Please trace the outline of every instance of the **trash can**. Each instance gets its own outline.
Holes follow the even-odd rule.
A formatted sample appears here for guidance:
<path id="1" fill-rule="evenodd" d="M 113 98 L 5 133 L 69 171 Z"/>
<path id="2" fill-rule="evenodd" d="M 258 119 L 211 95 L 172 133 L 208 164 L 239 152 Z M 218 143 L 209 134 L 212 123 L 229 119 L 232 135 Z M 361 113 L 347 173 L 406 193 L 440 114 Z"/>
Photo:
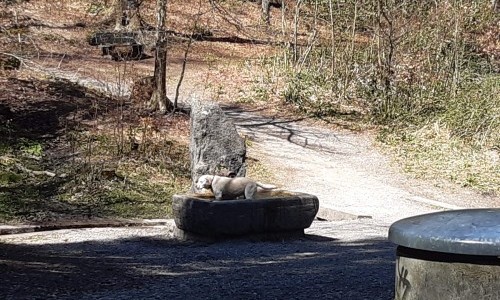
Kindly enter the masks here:
<path id="1" fill-rule="evenodd" d="M 389 230 L 389 240 L 398 245 L 396 254 L 395 299 L 400 300 L 404 299 L 441 300 L 449 299 L 472 300 L 489 299 L 493 300 L 500 299 L 500 209 L 475 209 L 453 210 L 420 215 L 400 220 L 392 224 Z"/>

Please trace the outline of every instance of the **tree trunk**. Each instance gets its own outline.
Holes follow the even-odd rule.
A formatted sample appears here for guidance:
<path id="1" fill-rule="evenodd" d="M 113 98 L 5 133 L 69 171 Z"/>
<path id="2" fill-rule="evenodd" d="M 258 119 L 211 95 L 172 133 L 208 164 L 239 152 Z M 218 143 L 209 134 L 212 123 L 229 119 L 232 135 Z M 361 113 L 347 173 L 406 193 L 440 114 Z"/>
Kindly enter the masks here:
<path id="1" fill-rule="evenodd" d="M 115 31 L 121 31 L 125 30 L 130 31 L 135 31 L 140 29 L 141 25 L 139 10 L 140 2 L 137 0 L 115 0 L 113 3 L 115 19 Z"/>
<path id="2" fill-rule="evenodd" d="M 172 102 L 167 98 L 166 91 L 166 66 L 167 62 L 166 37 L 166 12 L 167 0 L 157 0 L 157 37 L 155 52 L 155 67 L 154 71 L 155 85 L 155 89 L 152 95 L 150 103 L 151 109 L 158 109 L 161 113 L 165 113 L 174 109 Z"/>
<path id="3" fill-rule="evenodd" d="M 265 22 L 266 24 L 270 24 L 270 0 L 262 0 L 262 18 Z"/>
<path id="4" fill-rule="evenodd" d="M 162 113 L 173 110 L 173 105 L 171 101 L 167 98 L 166 93 L 166 73 L 167 53 L 165 45 L 157 45 L 155 52 L 155 68 L 154 72 L 155 86 L 151 99 L 151 109 L 156 110 Z"/>
<path id="5" fill-rule="evenodd" d="M 123 29 L 124 23 L 123 25 L 124 17 L 124 11 L 125 5 L 124 0 L 114 0 L 113 5 L 114 14 L 115 20 L 115 26 L 114 30 L 116 31 L 120 31 Z"/>
<path id="6" fill-rule="evenodd" d="M 137 0 L 127 0 L 126 12 L 127 22 L 127 29 L 131 31 L 135 31 L 140 29 L 141 25 L 140 18 L 139 10 L 140 2 Z"/>

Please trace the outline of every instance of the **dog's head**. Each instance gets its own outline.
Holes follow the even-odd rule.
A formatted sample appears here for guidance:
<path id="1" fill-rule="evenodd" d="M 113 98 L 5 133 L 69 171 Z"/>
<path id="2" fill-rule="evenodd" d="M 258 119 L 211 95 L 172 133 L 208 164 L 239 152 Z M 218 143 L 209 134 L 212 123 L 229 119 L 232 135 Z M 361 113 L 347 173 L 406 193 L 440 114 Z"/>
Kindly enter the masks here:
<path id="1" fill-rule="evenodd" d="M 208 189 L 211 188 L 212 183 L 214 176 L 212 175 L 202 175 L 198 180 L 196 184 L 196 188 L 199 190 L 203 189 L 204 188 Z"/>

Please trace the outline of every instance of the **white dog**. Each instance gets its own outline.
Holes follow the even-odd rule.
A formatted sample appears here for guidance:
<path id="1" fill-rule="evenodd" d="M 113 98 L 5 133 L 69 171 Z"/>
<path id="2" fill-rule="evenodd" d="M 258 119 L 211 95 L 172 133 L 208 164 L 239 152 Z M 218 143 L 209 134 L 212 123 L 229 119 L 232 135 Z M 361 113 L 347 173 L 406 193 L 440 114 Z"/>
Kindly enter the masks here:
<path id="1" fill-rule="evenodd" d="M 235 177 L 233 178 L 214 175 L 203 175 L 197 180 L 196 188 L 200 190 L 204 188 L 211 189 L 214 194 L 216 200 L 226 200 L 237 199 L 243 195 L 246 199 L 254 199 L 258 187 L 267 190 L 277 189 L 277 187 L 273 185 L 263 184 L 244 177 Z"/>

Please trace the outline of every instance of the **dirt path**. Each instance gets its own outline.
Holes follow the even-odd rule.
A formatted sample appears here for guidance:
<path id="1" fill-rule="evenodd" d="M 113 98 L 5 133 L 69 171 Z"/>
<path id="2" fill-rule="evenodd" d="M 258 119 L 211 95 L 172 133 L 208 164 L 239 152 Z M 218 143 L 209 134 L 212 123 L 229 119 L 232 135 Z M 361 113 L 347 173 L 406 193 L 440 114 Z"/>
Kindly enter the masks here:
<path id="1" fill-rule="evenodd" d="M 390 165 L 389 159 L 378 151 L 369 135 L 311 127 L 305 121 L 264 118 L 256 112 L 227 109 L 227 113 L 238 126 L 238 130 L 253 140 L 248 153 L 267 165 L 282 188 L 315 194 L 320 198 L 320 207 L 331 209 L 321 212 L 328 221 L 315 220 L 302 240 L 271 242 L 229 241 L 210 244 L 181 242 L 173 237 L 173 220 L 165 220 L 169 225 L 136 227 L 67 229 L 0 236 L 0 294 L 2 299 L 304 299 L 394 299 L 395 246 L 387 240 L 387 232 L 391 222 L 404 217 L 449 208 L 499 206 L 498 198 L 487 198 L 465 190 L 440 189 L 429 183 L 409 179 Z M 36 31 L 49 30 L 42 35 L 56 55 L 54 59 L 44 58 L 31 66 L 35 71 L 46 73 L 47 77 L 61 77 L 120 97 L 129 93 L 127 71 L 136 76 L 153 73 L 153 60 L 144 60 L 128 65 L 104 60 L 97 49 L 82 44 L 80 28 L 73 31 L 64 30 L 65 40 L 78 42 L 66 51 L 58 43 L 55 50 L 52 37 L 62 34 L 63 21 L 56 18 L 51 23 L 59 26 L 42 26 Z M 187 102 L 189 97 L 196 93 L 207 101 L 215 88 L 226 98 L 236 97 L 239 89 L 250 86 L 254 80 L 240 70 L 247 59 L 257 59 L 273 47 L 243 43 L 200 43 L 195 44 L 181 91 L 181 101 Z M 168 86 L 172 89 L 176 84 L 183 56 L 180 43 L 177 56 L 172 58 Z M 27 11 L 36 19 L 46 19 L 36 7 Z M 222 37 L 240 34 L 232 31 L 226 33 L 214 32 Z M 237 21 L 244 24 L 252 15 L 245 11 L 243 19 Z M 53 70 L 43 70 L 43 65 L 53 65 Z M 56 54 L 60 52 L 65 52 L 60 59 Z M 185 12 L 185 2 L 179 2 Z M 38 1 L 25 2 L 30 5 Z M 171 89 L 168 97 L 173 98 Z"/>
<path id="2" fill-rule="evenodd" d="M 361 221 L 315 222 L 310 230 L 308 239 L 282 242 L 264 242 L 230 241 L 212 244 L 196 243 L 183 243 L 171 238 L 169 228 L 164 226 L 143 228 L 101 228 L 57 231 L 7 236 L 0 236 L 0 274 L 2 299 L 393 299 L 394 281 L 394 246 L 388 241 L 357 233 L 359 228 L 366 228 L 363 232 L 376 231 L 372 226 Z M 349 232 L 350 238 L 340 238 Z"/>
<path id="3" fill-rule="evenodd" d="M 388 226 L 393 222 L 402 218 L 424 213 L 448 209 L 491 207 L 500 207 L 500 197 L 481 195 L 469 189 L 461 188 L 451 184 L 440 182 L 439 187 L 431 182 L 411 178 L 392 165 L 389 157 L 381 153 L 375 144 L 373 135 L 338 129 L 327 129 L 309 125 L 307 120 L 280 119 L 262 116 L 257 109 L 244 109 L 222 104 L 227 115 L 232 118 L 240 133 L 248 137 L 252 142 L 248 150 L 250 155 L 264 162 L 275 175 L 279 185 L 286 189 L 311 193 L 318 196 L 321 207 L 333 210 L 334 214 L 327 219 L 335 220 L 350 219 L 358 217 L 369 217 Z M 210 99 L 210 93 L 207 88 L 205 69 L 193 66 L 187 71 L 183 86 L 184 96 L 180 100 L 186 104 L 193 95 L 204 99 Z M 180 72 L 179 66 L 172 66 L 173 73 Z M 220 72 L 224 73 L 225 68 L 221 67 Z M 334 212 L 342 212 L 348 214 L 339 214 Z"/>
<path id="4" fill-rule="evenodd" d="M 249 153 L 266 164 L 275 175 L 277 182 L 282 188 L 314 194 L 319 197 L 321 207 L 329 210 L 319 212 L 322 217 L 332 220 L 352 219 L 358 217 L 373 218 L 387 225 L 402 218 L 424 213 L 447 209 L 490 207 L 498 207 L 500 203 L 498 197 L 480 195 L 470 190 L 450 185 L 445 188 L 437 187 L 430 182 L 412 179 L 390 164 L 390 158 L 380 152 L 374 144 L 374 138 L 367 133 L 356 133 L 339 129 L 334 130 L 311 126 L 304 120 L 287 120 L 261 116 L 257 110 L 246 110 L 229 106 L 224 106 L 226 113 L 236 124 L 239 132 L 253 141 Z M 194 96 L 209 99 L 209 94 L 203 81 L 205 68 L 201 67 L 187 72 L 183 86 L 185 91 L 190 91 L 180 97 L 180 105 L 188 105 L 189 98 Z M 127 85 L 122 84 L 119 88 L 112 83 L 104 83 L 93 78 L 81 77 L 75 78 L 74 74 L 61 72 L 56 73 L 52 74 L 95 89 L 117 95 L 127 95 L 130 89 Z M 172 100 L 175 96 L 169 92 L 169 96 Z"/>
<path id="5" fill-rule="evenodd" d="M 307 126 L 303 121 L 281 120 L 259 116 L 255 113 L 228 109 L 227 113 L 237 124 L 240 132 L 254 141 L 249 150 L 252 155 L 260 158 L 276 175 L 282 186 L 287 189 L 311 193 L 318 196 L 322 207 L 344 212 L 357 216 L 370 217 L 387 224 L 408 216 L 446 209 L 456 209 L 470 207 L 485 207 L 498 206 L 498 199 L 479 195 L 464 189 L 449 189 L 437 188 L 430 183 L 410 179 L 391 166 L 388 158 L 381 154 L 373 144 L 373 140 L 366 134 L 359 134 L 346 131 L 336 131 Z"/>
<path id="6" fill-rule="evenodd" d="M 438 210 L 474 207 L 496 207 L 500 205 L 499 197 L 483 196 L 465 189 L 435 187 L 432 183 L 410 179 L 391 165 L 389 159 L 380 153 L 374 145 L 372 137 L 367 134 L 317 128 L 307 125 L 305 121 L 291 120 L 284 120 L 262 117 L 259 113 L 228 108 L 227 113 L 236 123 L 240 132 L 254 141 L 249 150 L 252 156 L 257 157 L 269 166 L 283 188 L 311 193 L 318 196 L 322 207 L 350 214 L 342 217 L 362 216 L 374 218 L 387 224 L 404 217 Z M 180 102 L 188 102 L 191 96 L 196 95 L 204 99 L 211 99 L 214 86 L 221 86 L 227 98 L 234 96 L 237 90 L 234 86 L 250 84 L 251 80 L 242 75 L 236 80 L 238 65 L 224 60 L 219 61 L 220 65 L 210 65 L 196 60 L 189 64 L 182 84 Z M 115 83 L 85 76 L 80 73 L 55 69 L 48 73 L 54 76 L 62 77 L 86 86 L 117 95 L 127 95 L 131 88 L 123 82 L 119 81 Z M 170 74 L 176 74 L 170 79 L 168 92 L 170 99 L 174 98 L 174 87 L 181 70 L 181 59 L 173 59 L 168 68 Z M 138 62 L 137 70 L 151 68 L 151 61 Z M 241 51 L 245 46 L 239 45 Z M 339 219 L 337 214 L 334 219 Z"/>

